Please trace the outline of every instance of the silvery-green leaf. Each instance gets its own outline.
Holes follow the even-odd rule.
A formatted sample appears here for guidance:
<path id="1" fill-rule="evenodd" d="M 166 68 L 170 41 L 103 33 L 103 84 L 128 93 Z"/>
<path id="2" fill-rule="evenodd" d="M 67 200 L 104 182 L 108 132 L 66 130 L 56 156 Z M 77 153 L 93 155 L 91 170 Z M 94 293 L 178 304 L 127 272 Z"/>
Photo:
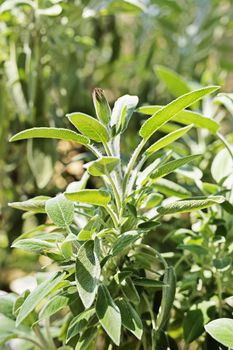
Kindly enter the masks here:
<path id="1" fill-rule="evenodd" d="M 122 322 L 123 326 L 131 332 L 140 340 L 142 336 L 143 332 L 143 327 L 142 322 L 138 314 L 131 304 L 127 301 L 123 299 L 120 299 L 116 301 L 116 303 L 120 310 Z"/>
<path id="2" fill-rule="evenodd" d="M 64 228 L 68 226 L 72 223 L 74 216 L 74 204 L 65 197 L 64 194 L 60 194 L 55 197 L 50 199 L 46 202 L 46 204 L 45 208 L 48 215 L 53 222 L 55 224 L 59 227 L 64 227 Z"/>
<path id="3" fill-rule="evenodd" d="M 45 213 L 45 207 L 46 201 L 50 199 L 50 197 L 46 196 L 39 196 L 20 202 L 14 202 L 7 204 L 11 207 L 21 210 L 28 211 L 36 213 Z"/>
<path id="4" fill-rule="evenodd" d="M 106 175 L 115 169 L 120 160 L 116 157 L 102 157 L 98 159 L 89 163 L 88 164 L 86 167 L 88 172 L 93 176 L 99 176 Z"/>
<path id="5" fill-rule="evenodd" d="M 227 318 L 220 318 L 215 320 L 208 323 L 205 327 L 206 332 L 209 334 L 217 341 L 228 348 L 232 349 L 233 347 L 233 319 Z"/>
<path id="6" fill-rule="evenodd" d="M 122 132 L 126 129 L 129 121 L 137 105 L 139 100 L 137 96 L 123 95 L 125 96 L 122 96 L 115 102 L 111 118 L 111 126 L 116 126 L 116 131 L 117 133 Z"/>
<path id="7" fill-rule="evenodd" d="M 91 189 L 89 190 L 80 190 L 76 192 L 72 193 L 66 192 L 65 195 L 69 200 L 78 202 L 91 204 L 99 206 L 103 206 L 105 207 L 110 202 L 111 198 L 110 194 L 105 190 L 99 190 Z"/>

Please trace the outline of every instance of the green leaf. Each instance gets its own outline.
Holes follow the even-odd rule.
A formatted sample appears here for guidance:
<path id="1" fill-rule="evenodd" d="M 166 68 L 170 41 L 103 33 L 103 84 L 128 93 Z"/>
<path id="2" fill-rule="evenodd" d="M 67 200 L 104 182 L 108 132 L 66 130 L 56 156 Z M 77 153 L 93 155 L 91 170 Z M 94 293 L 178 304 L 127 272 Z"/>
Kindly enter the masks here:
<path id="1" fill-rule="evenodd" d="M 142 234 L 137 231 L 129 231 L 120 235 L 113 245 L 112 250 L 112 254 L 114 255 L 118 255 L 116 254 L 121 253 L 125 250 L 123 249 L 129 248 L 140 236 Z"/>
<path id="2" fill-rule="evenodd" d="M 110 172 L 114 170 L 114 169 L 119 163 L 119 158 L 115 157 L 102 157 L 90 163 L 86 166 L 88 172 L 93 176 L 100 176 L 109 174 Z"/>
<path id="3" fill-rule="evenodd" d="M 67 342 L 72 338 L 81 332 L 86 325 L 87 327 L 90 318 L 95 314 L 95 310 L 93 307 L 92 309 L 86 310 L 84 311 L 74 318 L 72 320 L 69 325 L 69 327 L 67 331 L 67 336 L 66 340 Z"/>
<path id="4" fill-rule="evenodd" d="M 158 65 L 157 65 L 155 69 L 158 76 L 166 85 L 169 91 L 176 97 L 178 97 L 191 91 L 189 84 L 188 86 L 188 84 L 182 77 L 172 70 L 164 66 Z"/>
<path id="5" fill-rule="evenodd" d="M 215 134 L 218 130 L 219 129 L 219 125 L 216 121 L 204 116 L 200 113 L 187 110 L 183 110 L 170 119 L 170 120 L 186 125 L 193 124 L 195 127 L 208 129 L 210 132 Z M 140 107 L 137 111 L 140 113 L 144 114 L 151 115 L 155 113 L 163 108 L 163 106 L 160 106 L 156 105 L 154 106 L 144 106 Z M 159 129 L 165 128 L 165 126 L 163 126 Z"/>
<path id="6" fill-rule="evenodd" d="M 42 254 L 44 250 L 48 250 L 51 249 L 56 248 L 56 244 L 43 240 L 35 238 L 27 238 L 29 239 L 24 239 L 15 241 L 12 245 L 11 247 L 20 249 L 38 254 Z"/>
<path id="7" fill-rule="evenodd" d="M 107 130 L 104 125 L 97 120 L 86 114 L 82 113 L 70 113 L 72 114 L 67 114 L 67 116 L 72 124 L 83 134 L 89 138 L 97 142 L 100 142 L 105 143 L 108 141 L 109 137 Z"/>
<path id="8" fill-rule="evenodd" d="M 190 125 L 185 127 L 174 131 L 165 136 L 157 141 L 146 150 L 146 154 L 150 155 L 155 152 L 167 146 L 184 135 L 185 134 L 191 129 L 193 125 Z"/>
<path id="9" fill-rule="evenodd" d="M 184 157 L 170 161 L 160 166 L 155 170 L 151 176 L 152 179 L 157 179 L 161 177 L 163 177 L 186 164 L 187 164 L 201 157 L 201 155 L 193 155 L 185 157 Z"/>
<path id="10" fill-rule="evenodd" d="M 131 278 L 130 277 L 126 277 L 121 283 L 121 288 L 123 293 L 129 301 L 135 304 L 139 304 L 140 300 L 139 294 L 138 294 L 137 290 L 134 285 Z"/>
<path id="11" fill-rule="evenodd" d="M 13 295 L 15 294 L 2 294 L 4 295 L 0 295 L 0 315 L 3 315 L 7 317 L 7 318 L 14 319 L 13 312 L 13 307 L 16 297 Z"/>
<path id="12" fill-rule="evenodd" d="M 213 264 L 216 269 L 221 271 L 225 271 L 231 267 L 232 263 L 232 258 L 230 256 L 226 256 L 220 259 L 215 259 L 213 260 Z"/>
<path id="13" fill-rule="evenodd" d="M 203 324 L 204 322 L 202 311 L 198 309 L 194 310 L 192 310 L 188 311 L 183 321 L 183 331 L 185 342 L 189 344 L 199 337 L 203 332 L 204 330 Z"/>
<path id="14" fill-rule="evenodd" d="M 208 254 L 208 250 L 202 246 L 197 244 L 179 244 L 177 248 L 179 249 L 186 250 L 192 253 L 197 255 L 198 257 L 202 255 L 206 255 Z"/>
<path id="15" fill-rule="evenodd" d="M 18 326 L 35 308 L 52 290 L 64 279 L 65 273 L 53 273 L 50 277 L 43 282 L 34 290 L 28 296 L 22 305 L 19 312 L 18 317 L 17 315 L 16 326 Z"/>
<path id="16" fill-rule="evenodd" d="M 92 204 L 93 205 L 102 206 L 106 207 L 109 202 L 110 202 L 111 198 L 110 194 L 105 190 L 96 190 L 93 189 L 89 190 L 82 190 L 72 193 L 65 193 L 65 196 L 70 200 L 79 202 L 84 203 Z"/>
<path id="17" fill-rule="evenodd" d="M 219 342 L 223 345 L 227 347 L 232 349 L 233 347 L 233 319 L 227 318 L 222 318 L 209 322 L 205 327 L 206 332 L 212 336 L 215 340 Z"/>
<path id="18" fill-rule="evenodd" d="M 111 116 L 111 110 L 107 100 L 105 96 L 104 91 L 100 88 L 95 88 L 92 95 L 93 99 L 94 106 L 95 108 L 96 114 L 99 120 L 105 125 L 106 125 L 109 123 Z"/>
<path id="19" fill-rule="evenodd" d="M 67 306 L 69 301 L 69 298 L 65 296 L 61 295 L 56 295 L 45 304 L 39 314 L 39 320 L 40 320 L 51 317 L 53 315 L 57 312 L 61 310 Z"/>
<path id="20" fill-rule="evenodd" d="M 79 248 L 77 256 L 76 265 L 76 280 L 78 292 L 81 299 L 86 309 L 90 307 L 93 303 L 97 292 L 97 289 L 101 272 L 100 265 L 97 255 L 95 250 L 96 250 L 94 241 L 91 240 L 86 242 Z"/>
<path id="21" fill-rule="evenodd" d="M 137 312 L 136 311 L 129 302 L 123 299 L 120 299 L 115 302 L 120 310 L 122 322 L 123 326 L 130 331 L 140 340 L 142 336 L 143 332 L 143 327 L 142 322 Z"/>
<path id="22" fill-rule="evenodd" d="M 118 307 L 114 302 L 108 290 L 104 285 L 100 285 L 98 289 L 97 299 L 96 304 L 96 312 L 99 320 L 102 326 L 106 332 L 115 344 L 119 346 L 120 345 L 121 327 L 121 316 L 120 311 Z"/>
<path id="23" fill-rule="evenodd" d="M 125 95 L 117 99 L 117 100 L 114 105 L 111 118 L 111 127 L 115 126 L 116 128 L 116 133 L 123 132 L 127 127 L 130 119 L 137 105 L 139 100 L 137 96 Z"/>
<path id="24" fill-rule="evenodd" d="M 95 339 L 97 335 L 97 328 L 95 327 L 89 327 L 83 332 L 76 345 L 75 350 L 90 350 L 90 346 L 96 343 L 96 341 Z"/>
<path id="25" fill-rule="evenodd" d="M 11 207 L 21 210 L 26 211 L 30 211 L 34 213 L 45 213 L 45 207 L 46 201 L 50 199 L 50 197 L 46 196 L 38 196 L 28 200 L 20 202 L 14 202 L 7 204 Z"/>
<path id="26" fill-rule="evenodd" d="M 192 104 L 196 102 L 206 95 L 217 90 L 220 87 L 214 86 L 203 88 L 183 95 L 162 108 L 153 114 L 142 126 L 139 132 L 140 136 L 147 140 L 152 136 L 154 132 L 180 112 L 184 109 L 188 107 Z"/>
<path id="27" fill-rule="evenodd" d="M 94 233 L 99 225 L 99 218 L 96 214 L 96 216 L 92 217 L 87 223 L 81 230 L 78 234 L 77 239 L 83 241 L 92 239 L 92 237 Z"/>
<path id="28" fill-rule="evenodd" d="M 59 227 L 60 227 L 64 228 L 68 226 L 72 223 L 74 216 L 74 205 L 71 201 L 67 200 L 64 194 L 60 194 L 55 197 L 48 200 L 45 207 L 47 213 L 49 217 L 53 222 L 53 223 Z"/>
<path id="29" fill-rule="evenodd" d="M 223 202 L 225 200 L 223 196 L 210 196 L 208 197 L 196 197 L 188 199 L 176 201 L 160 206 L 157 210 L 159 214 L 164 215 L 168 214 L 179 213 L 190 212 L 207 208 L 215 204 L 219 204 Z"/>
<path id="30" fill-rule="evenodd" d="M 212 163 L 211 169 L 211 173 L 214 180 L 218 183 L 219 183 L 230 175 L 232 174 L 233 162 L 228 150 L 224 148 L 220 151 L 218 153 L 215 157 Z"/>
<path id="31" fill-rule="evenodd" d="M 89 143 L 89 139 L 83 136 L 78 134 L 74 131 L 61 128 L 55 128 L 39 127 L 37 128 L 33 128 L 22 131 L 11 137 L 9 141 L 11 142 L 21 140 L 33 138 L 50 138 L 67 140 L 69 141 L 73 141 L 83 145 L 87 145 Z"/>
<path id="32" fill-rule="evenodd" d="M 179 198 L 185 198 L 190 197 L 191 193 L 183 187 L 176 183 L 167 179 L 159 178 L 153 186 L 156 189 L 161 193 L 167 196 L 175 196 Z"/>
<path id="33" fill-rule="evenodd" d="M 163 330 L 169 318 L 171 309 L 172 309 L 176 291 L 176 278 L 174 270 L 172 266 L 170 266 L 166 268 L 164 276 L 163 281 L 165 285 L 163 288 L 161 305 L 159 314 L 157 320 L 157 327 L 161 330 Z"/>

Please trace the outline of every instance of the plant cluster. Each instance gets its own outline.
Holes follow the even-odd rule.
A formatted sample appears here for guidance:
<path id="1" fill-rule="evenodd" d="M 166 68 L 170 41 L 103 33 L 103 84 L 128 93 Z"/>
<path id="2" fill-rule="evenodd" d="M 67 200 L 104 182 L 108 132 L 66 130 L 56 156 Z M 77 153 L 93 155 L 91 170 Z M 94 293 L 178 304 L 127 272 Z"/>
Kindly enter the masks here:
<path id="1" fill-rule="evenodd" d="M 229 189 L 232 179 L 232 152 L 228 142 L 222 135 L 217 135 L 225 146 L 224 155 L 214 161 L 212 169 L 218 169 L 224 156 L 229 167 L 224 175 L 219 175 L 215 184 L 201 180 L 199 165 L 204 159 L 203 154 L 183 154 L 182 145 L 175 143 L 182 138 L 189 143 L 188 134 L 199 128 L 204 128 L 213 134 L 217 133 L 219 126 L 217 122 L 193 110 L 200 100 L 217 89 L 215 85 L 188 92 L 164 106 L 143 106 L 138 108 L 138 112 L 151 115 L 142 125 L 139 131 L 140 141 L 129 159 L 121 150 L 121 142 L 133 113 L 137 108 L 138 96 L 124 95 L 117 100 L 112 111 L 102 89 L 94 89 L 93 100 L 97 119 L 80 112 L 68 114 L 68 119 L 79 132 L 62 128 L 38 127 L 22 131 L 12 137 L 11 141 L 35 138 L 53 138 L 76 142 L 86 147 L 93 154 L 93 159 L 84 166 L 86 170 L 80 180 L 70 183 L 64 191 L 55 197 L 40 196 L 20 202 L 10 203 L 11 207 L 26 211 L 27 215 L 46 214 L 48 218 L 43 225 L 23 234 L 14 241 L 13 246 L 48 258 L 47 272 L 37 274 L 38 286 L 31 292 L 27 290 L 23 295 L 8 294 L 0 296 L 1 323 L 0 328 L 0 340 L 3 344 L 14 338 L 23 339 L 30 349 L 70 350 L 99 349 L 178 349 L 178 343 L 183 340 L 185 349 L 189 349 L 189 344 L 195 340 L 197 346 L 208 346 L 210 339 L 204 332 L 204 325 L 208 320 L 230 315 L 229 308 L 223 302 L 223 293 L 229 297 L 232 290 L 230 283 L 231 247 L 225 243 L 227 236 L 219 231 L 231 226 L 232 196 Z M 178 244 L 177 249 L 159 251 L 151 242 L 150 237 L 162 237 Z M 227 347 L 232 347 L 232 338 L 227 337 L 229 319 L 223 341 L 213 332 L 210 323 L 205 329 Z M 100 177 L 98 189 L 89 188 L 89 178 Z M 216 284 L 219 298 L 211 298 Z M 222 274 L 229 284 L 225 286 Z M 155 133 L 161 137 L 154 140 Z M 167 132 L 162 138 L 161 132 Z"/>

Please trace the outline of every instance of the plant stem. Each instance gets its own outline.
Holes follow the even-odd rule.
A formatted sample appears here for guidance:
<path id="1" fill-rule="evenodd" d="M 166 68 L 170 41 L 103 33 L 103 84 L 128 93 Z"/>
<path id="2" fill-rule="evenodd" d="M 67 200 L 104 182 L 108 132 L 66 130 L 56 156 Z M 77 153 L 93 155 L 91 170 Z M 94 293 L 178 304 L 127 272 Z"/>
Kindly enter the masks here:
<path id="1" fill-rule="evenodd" d="M 41 332 L 40 327 L 37 325 L 36 324 L 33 328 L 34 331 L 36 335 L 40 341 L 43 347 L 41 348 L 44 349 L 48 350 L 48 346 L 47 342 L 44 337 L 42 333 Z"/>
<path id="2" fill-rule="evenodd" d="M 156 324 L 153 311 L 151 307 L 150 303 L 146 295 L 145 294 L 144 292 L 143 295 L 142 293 L 144 299 L 146 303 L 151 317 L 152 331 L 152 349 L 156 349 L 156 342 L 155 338 L 156 330 Z"/>
<path id="3" fill-rule="evenodd" d="M 105 208 L 108 213 L 111 217 L 115 227 L 116 229 L 118 226 L 118 222 L 114 212 L 113 211 L 109 206 L 106 206 Z"/>
<path id="4" fill-rule="evenodd" d="M 118 212 L 118 216 L 119 215 L 121 207 L 121 201 L 119 193 L 115 184 L 114 181 L 108 171 L 107 176 L 107 177 L 112 187 L 115 198 L 117 208 Z"/>
<path id="5" fill-rule="evenodd" d="M 221 278 L 219 272 L 217 271 L 215 275 L 215 277 L 217 285 L 218 294 L 219 306 L 219 317 L 222 317 L 223 304 L 222 297 L 222 287 Z"/>
<path id="6" fill-rule="evenodd" d="M 51 350 L 56 350 L 56 347 L 53 340 L 50 330 L 50 325 L 49 318 L 48 318 L 46 319 L 45 320 L 45 329 L 47 337 L 48 343 L 51 346 Z"/>
<path id="7" fill-rule="evenodd" d="M 20 339 L 25 340 L 30 342 L 39 348 L 43 350 L 47 350 L 47 347 L 43 347 L 42 344 L 41 344 L 36 340 L 32 338 L 29 336 L 22 334 L 21 336 L 21 333 L 18 337 L 18 339 Z"/>
<path id="8" fill-rule="evenodd" d="M 103 143 L 106 153 L 108 156 L 112 156 L 112 153 L 107 143 Z"/>
<path id="9" fill-rule="evenodd" d="M 137 159 L 137 158 L 139 155 L 146 142 L 146 140 L 142 139 L 141 141 L 133 153 L 133 154 L 128 164 L 125 174 L 125 179 L 123 185 L 123 191 L 125 192 L 129 178 L 131 174 L 131 172 Z"/>

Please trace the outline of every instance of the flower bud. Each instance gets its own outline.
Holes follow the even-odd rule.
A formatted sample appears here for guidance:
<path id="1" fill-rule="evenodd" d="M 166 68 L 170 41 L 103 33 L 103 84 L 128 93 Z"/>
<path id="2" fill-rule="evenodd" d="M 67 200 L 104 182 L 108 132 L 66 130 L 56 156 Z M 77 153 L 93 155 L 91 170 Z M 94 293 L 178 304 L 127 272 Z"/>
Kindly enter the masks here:
<path id="1" fill-rule="evenodd" d="M 92 95 L 93 99 L 94 106 L 95 108 L 96 114 L 98 118 L 102 123 L 106 125 L 109 123 L 111 115 L 111 110 L 107 100 L 104 94 L 104 91 L 100 88 L 95 88 Z"/>

